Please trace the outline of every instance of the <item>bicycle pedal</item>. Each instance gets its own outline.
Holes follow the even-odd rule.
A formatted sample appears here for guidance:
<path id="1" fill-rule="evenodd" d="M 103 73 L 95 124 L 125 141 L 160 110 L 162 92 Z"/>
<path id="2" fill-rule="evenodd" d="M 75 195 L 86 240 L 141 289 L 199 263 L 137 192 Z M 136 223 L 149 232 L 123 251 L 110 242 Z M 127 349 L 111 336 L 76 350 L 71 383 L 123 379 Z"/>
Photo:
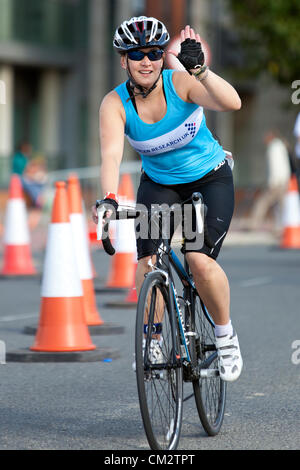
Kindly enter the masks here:
<path id="1" fill-rule="evenodd" d="M 155 378 L 158 379 L 163 379 L 164 377 L 164 372 L 162 371 L 158 372 L 155 373 Z"/>

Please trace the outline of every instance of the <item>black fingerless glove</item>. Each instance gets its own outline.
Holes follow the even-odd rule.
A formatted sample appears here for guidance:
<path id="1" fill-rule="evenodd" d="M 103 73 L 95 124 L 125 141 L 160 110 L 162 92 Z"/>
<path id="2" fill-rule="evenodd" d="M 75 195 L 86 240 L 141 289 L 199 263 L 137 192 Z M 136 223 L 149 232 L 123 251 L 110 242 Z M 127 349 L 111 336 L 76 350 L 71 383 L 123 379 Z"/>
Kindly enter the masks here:
<path id="1" fill-rule="evenodd" d="M 102 200 L 97 200 L 96 203 L 96 208 L 97 208 L 102 205 L 104 205 L 106 209 L 108 209 L 110 208 L 106 206 L 113 206 L 112 209 L 114 209 L 116 212 L 118 209 L 118 202 L 114 199 L 110 198 L 106 198 Z"/>
<path id="2" fill-rule="evenodd" d="M 205 60 L 204 55 L 201 44 L 194 39 L 187 38 L 184 42 L 181 43 L 181 48 L 180 52 L 177 57 L 178 59 L 190 74 L 191 75 L 190 69 L 194 69 L 197 66 L 202 66 Z"/>

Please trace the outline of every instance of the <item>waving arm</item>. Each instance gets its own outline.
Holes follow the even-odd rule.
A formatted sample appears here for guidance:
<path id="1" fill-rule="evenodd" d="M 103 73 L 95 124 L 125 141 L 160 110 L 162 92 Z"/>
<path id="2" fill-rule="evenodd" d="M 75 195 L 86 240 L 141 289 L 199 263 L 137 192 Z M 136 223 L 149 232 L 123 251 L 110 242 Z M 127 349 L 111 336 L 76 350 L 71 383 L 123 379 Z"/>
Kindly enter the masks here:
<path id="1" fill-rule="evenodd" d="M 204 64 L 204 55 L 201 46 L 201 42 L 199 34 L 195 34 L 194 30 L 187 25 L 181 32 L 181 51 L 178 55 L 174 50 L 167 51 L 176 57 L 187 69 L 190 75 L 188 76 L 184 73 L 176 73 L 174 79 L 174 85 L 184 99 L 209 109 L 217 111 L 232 111 L 240 109 L 241 105 L 241 101 L 237 92 L 228 82 L 208 69 Z"/>

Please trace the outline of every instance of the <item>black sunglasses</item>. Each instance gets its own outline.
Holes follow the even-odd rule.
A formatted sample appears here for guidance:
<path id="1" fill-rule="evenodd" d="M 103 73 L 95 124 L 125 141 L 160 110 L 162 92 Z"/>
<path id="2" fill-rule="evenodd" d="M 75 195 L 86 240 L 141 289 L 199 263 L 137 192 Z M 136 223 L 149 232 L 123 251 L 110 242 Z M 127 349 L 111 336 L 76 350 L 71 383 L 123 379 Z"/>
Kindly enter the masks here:
<path id="1" fill-rule="evenodd" d="M 146 55 L 150 61 L 157 61 L 161 59 L 163 55 L 164 51 L 162 50 L 152 50 L 146 53 L 139 50 L 134 50 L 136 51 L 128 51 L 128 56 L 130 60 L 137 61 L 141 61 Z"/>

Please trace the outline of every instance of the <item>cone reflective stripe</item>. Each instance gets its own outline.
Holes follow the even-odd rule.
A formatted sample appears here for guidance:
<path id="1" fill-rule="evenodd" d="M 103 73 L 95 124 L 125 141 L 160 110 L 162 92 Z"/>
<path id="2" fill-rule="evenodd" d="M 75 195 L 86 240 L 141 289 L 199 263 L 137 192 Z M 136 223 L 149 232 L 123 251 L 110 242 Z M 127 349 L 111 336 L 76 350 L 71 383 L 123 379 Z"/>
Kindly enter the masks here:
<path id="1" fill-rule="evenodd" d="M 76 183 L 78 190 L 78 196 L 75 196 L 76 200 L 74 203 L 76 206 L 76 211 L 83 214 L 84 229 L 86 234 L 87 242 L 85 242 L 88 246 L 91 266 L 93 278 L 99 277 L 98 276 L 98 275 L 95 268 L 93 264 L 90 247 L 90 243 L 92 243 L 92 241 L 89 234 L 90 228 L 90 223 L 92 224 L 95 232 L 95 236 L 97 235 L 96 232 L 96 226 L 94 222 L 89 220 L 90 218 L 91 217 L 87 218 L 85 208 L 84 201 L 82 197 L 79 179 L 78 178 L 76 174 L 72 174 L 69 178 L 74 178 L 74 183 Z M 71 199 L 74 200 L 74 198 Z M 73 201 L 72 204 L 73 206 Z"/>
<path id="2" fill-rule="evenodd" d="M 12 175 L 10 182 L 9 193 L 9 197 L 7 203 L 4 224 L 4 235 L 3 239 L 4 245 L 4 262 L 1 274 L 6 275 L 30 275 L 37 274 L 33 264 L 30 245 L 30 236 L 28 227 L 26 206 L 23 194 L 21 181 L 18 175 Z"/>
<path id="3" fill-rule="evenodd" d="M 136 288 L 135 276 L 136 277 L 137 262 L 136 255 L 134 258 L 135 262 L 134 269 L 134 273 L 132 281 L 132 284 L 127 296 L 124 301 L 126 305 L 128 303 L 134 303 L 135 305 L 138 301 L 138 298 Z"/>
<path id="4" fill-rule="evenodd" d="M 300 204 L 298 188 L 297 180 L 294 174 L 290 179 L 290 180 L 287 192 L 284 199 L 283 208 L 283 233 L 280 246 L 283 248 L 300 248 Z"/>
<path id="5" fill-rule="evenodd" d="M 131 288 L 135 270 L 134 258 L 136 253 L 136 242 L 134 226 L 134 219 L 121 219 L 116 222 L 115 227 L 116 232 L 115 237 L 115 254 L 112 258 L 111 268 L 108 280 L 106 286 L 112 288 Z M 134 207 L 134 194 L 132 182 L 129 174 L 122 175 L 118 191 L 119 204 Z"/>
<path id="6" fill-rule="evenodd" d="M 87 326 L 85 322 L 83 302 L 83 291 L 77 268 L 76 260 L 74 254 L 73 235 L 70 220 L 66 186 L 64 182 L 57 182 L 55 197 L 52 210 L 52 219 L 49 227 L 41 291 L 41 307 L 39 324 L 34 343 L 30 349 L 34 351 L 79 351 L 92 350 L 96 348 L 92 343 Z"/>
<path id="7" fill-rule="evenodd" d="M 83 290 L 84 312 L 87 325 L 102 325 L 104 323 L 97 309 L 93 281 L 93 272 L 86 228 L 83 212 L 83 206 L 80 186 L 78 178 L 75 176 L 71 176 L 68 180 L 68 195 L 70 211 L 70 219 L 73 236 L 76 262 L 78 267 L 79 277 L 81 281 Z"/>
<path id="8" fill-rule="evenodd" d="M 92 221 L 88 221 L 88 231 L 89 241 L 92 245 L 96 243 L 99 248 L 99 242 L 97 239 L 97 232 L 95 223 Z"/>
<path id="9" fill-rule="evenodd" d="M 48 232 L 47 247 L 45 258 L 45 270 L 44 268 L 41 290 L 41 297 L 80 297 L 83 295 L 82 288 L 78 274 L 77 267 L 74 260 L 70 261 L 70 250 L 66 247 L 72 245 L 72 234 L 70 222 L 68 223 L 52 223 L 49 228 Z M 72 256 L 74 256 L 74 252 L 73 250 Z"/>
<path id="10" fill-rule="evenodd" d="M 88 247 L 92 272 L 93 279 L 98 277 L 98 273 L 97 273 L 94 265 L 93 262 L 91 250 L 91 243 L 89 235 L 89 231 L 88 220 L 86 213 L 84 202 L 81 193 L 80 183 L 77 177 L 76 175 L 75 177 L 79 188 L 80 196 L 82 199 L 82 208 L 84 224 L 84 228 L 87 240 L 86 242 Z M 91 221 L 93 224 L 96 230 L 96 226 L 93 221 Z"/>

